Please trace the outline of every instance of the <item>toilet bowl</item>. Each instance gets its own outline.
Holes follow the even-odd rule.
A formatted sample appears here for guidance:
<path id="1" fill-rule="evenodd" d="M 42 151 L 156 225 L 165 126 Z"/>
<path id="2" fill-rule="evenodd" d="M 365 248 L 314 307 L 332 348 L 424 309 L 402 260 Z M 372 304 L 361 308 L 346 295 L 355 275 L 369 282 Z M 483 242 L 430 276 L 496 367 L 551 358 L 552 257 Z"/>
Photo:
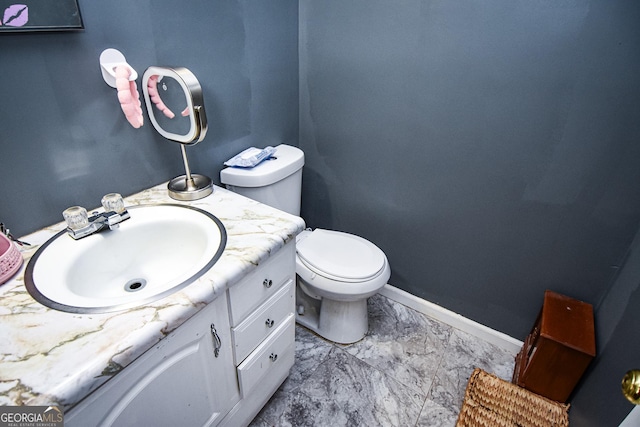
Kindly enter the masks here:
<path id="1" fill-rule="evenodd" d="M 296 321 L 326 339 L 343 344 L 353 343 L 363 338 L 368 330 L 367 298 L 378 292 L 387 282 L 390 276 L 390 268 L 384 252 L 367 239 L 348 233 L 318 228 L 304 231 L 296 237 Z M 282 144 L 277 147 L 272 159 L 264 161 L 253 168 L 224 168 L 220 174 L 221 182 L 230 190 L 294 215 L 299 216 L 304 153 L 298 148 Z"/>
<path id="2" fill-rule="evenodd" d="M 367 298 L 377 293 L 387 282 L 390 276 L 390 269 L 385 255 L 377 246 L 357 235 L 317 228 L 312 231 L 304 230 L 297 238 L 296 272 L 297 276 L 297 321 L 322 336 L 332 341 L 345 344 L 355 342 L 363 338 L 368 330 Z"/>

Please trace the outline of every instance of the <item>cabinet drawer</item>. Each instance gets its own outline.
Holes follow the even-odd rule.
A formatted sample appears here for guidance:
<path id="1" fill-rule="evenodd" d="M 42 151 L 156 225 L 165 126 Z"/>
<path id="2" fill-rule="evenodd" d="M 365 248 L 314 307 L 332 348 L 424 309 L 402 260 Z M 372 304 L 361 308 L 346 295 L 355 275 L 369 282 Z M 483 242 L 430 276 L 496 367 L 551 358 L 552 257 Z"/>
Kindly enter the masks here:
<path id="1" fill-rule="evenodd" d="M 245 317 L 262 303 L 272 296 L 289 280 L 293 280 L 295 275 L 295 242 L 291 242 L 278 251 L 274 256 L 261 265 L 238 284 L 233 286 L 228 290 L 230 307 L 231 325 L 235 327 L 241 323 Z"/>
<path id="2" fill-rule="evenodd" d="M 262 343 L 237 369 L 241 395 L 245 397 L 250 393 L 253 388 L 267 373 L 274 377 L 279 376 L 286 372 L 293 366 L 295 349 L 295 317 L 292 313 L 286 319 L 269 338 Z"/>
<path id="3" fill-rule="evenodd" d="M 273 297 L 262 306 L 260 307 L 238 326 L 232 329 L 232 334 L 234 343 L 234 361 L 237 366 L 268 336 L 278 328 L 278 327 L 288 315 L 294 313 L 294 284 L 293 280 L 289 280 L 283 287 L 279 289 Z"/>

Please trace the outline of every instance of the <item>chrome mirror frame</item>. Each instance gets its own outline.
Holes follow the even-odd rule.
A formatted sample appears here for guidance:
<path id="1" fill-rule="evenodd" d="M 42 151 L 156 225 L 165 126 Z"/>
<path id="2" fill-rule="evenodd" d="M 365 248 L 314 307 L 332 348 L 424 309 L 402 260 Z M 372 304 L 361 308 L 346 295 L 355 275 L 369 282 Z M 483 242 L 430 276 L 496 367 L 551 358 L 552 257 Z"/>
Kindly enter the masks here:
<path id="1" fill-rule="evenodd" d="M 202 89 L 195 75 L 189 69 L 182 67 L 167 67 L 151 66 L 145 71 L 142 81 L 142 86 L 145 102 L 150 120 L 157 131 L 165 138 L 188 145 L 194 145 L 204 139 L 208 128 L 207 118 L 205 113 Z M 152 76 L 166 77 L 170 77 L 176 80 L 183 90 L 187 104 L 188 116 L 190 123 L 190 129 L 188 133 L 184 135 L 172 133 L 164 129 L 158 122 L 155 116 L 155 106 L 150 97 L 148 84 Z"/>
<path id="2" fill-rule="evenodd" d="M 151 66 L 145 72 L 142 79 L 142 87 L 148 115 L 151 122 L 156 130 L 167 139 L 180 143 L 182 155 L 186 173 L 171 180 L 168 185 L 169 196 L 175 200 L 188 201 L 201 199 L 213 193 L 212 181 L 209 177 L 197 174 L 191 174 L 185 147 L 189 145 L 194 145 L 203 140 L 206 134 L 208 127 L 203 98 L 202 89 L 195 75 L 185 67 L 169 67 Z M 183 135 L 170 132 L 163 128 L 158 122 L 155 115 L 159 110 L 156 105 L 163 102 L 157 98 L 154 102 L 149 92 L 149 85 L 155 75 L 157 82 L 165 77 L 171 77 L 178 82 L 183 91 L 187 105 L 183 115 L 188 117 L 190 125 L 187 133 Z"/>

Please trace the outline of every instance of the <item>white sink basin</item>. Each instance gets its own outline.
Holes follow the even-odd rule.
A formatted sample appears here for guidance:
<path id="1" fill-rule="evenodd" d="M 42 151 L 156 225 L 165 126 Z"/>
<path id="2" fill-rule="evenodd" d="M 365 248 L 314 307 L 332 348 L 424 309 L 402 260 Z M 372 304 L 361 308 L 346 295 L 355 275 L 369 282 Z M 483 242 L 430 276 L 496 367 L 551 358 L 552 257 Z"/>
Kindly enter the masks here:
<path id="1" fill-rule="evenodd" d="M 220 257 L 226 244 L 226 232 L 222 223 L 213 215 L 203 210 L 184 205 L 164 204 L 129 207 L 130 219 L 121 223 L 119 228 L 98 233 L 76 240 L 63 231 L 57 234 L 39 248 L 29 262 L 25 272 L 25 284 L 30 294 L 39 302 L 48 307 L 63 311 L 78 313 L 112 312 L 136 307 L 167 296 L 187 286 L 211 268 Z"/>

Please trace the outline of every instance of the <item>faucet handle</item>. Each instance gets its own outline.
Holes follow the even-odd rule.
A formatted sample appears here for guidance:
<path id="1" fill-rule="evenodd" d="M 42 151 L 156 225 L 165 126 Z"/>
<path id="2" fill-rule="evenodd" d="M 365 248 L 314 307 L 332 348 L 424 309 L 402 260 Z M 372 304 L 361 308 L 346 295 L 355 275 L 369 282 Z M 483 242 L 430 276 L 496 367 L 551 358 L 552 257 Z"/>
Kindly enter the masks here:
<path id="1" fill-rule="evenodd" d="M 80 206 L 72 206 L 63 211 L 63 216 L 66 222 L 68 227 L 72 230 L 79 230 L 89 225 L 88 214 L 85 208 Z"/>
<path id="2" fill-rule="evenodd" d="M 102 205 L 104 208 L 105 212 L 113 211 L 119 214 L 125 211 L 124 203 L 123 199 L 121 195 L 117 193 L 109 193 L 104 196 L 101 201 Z"/>

